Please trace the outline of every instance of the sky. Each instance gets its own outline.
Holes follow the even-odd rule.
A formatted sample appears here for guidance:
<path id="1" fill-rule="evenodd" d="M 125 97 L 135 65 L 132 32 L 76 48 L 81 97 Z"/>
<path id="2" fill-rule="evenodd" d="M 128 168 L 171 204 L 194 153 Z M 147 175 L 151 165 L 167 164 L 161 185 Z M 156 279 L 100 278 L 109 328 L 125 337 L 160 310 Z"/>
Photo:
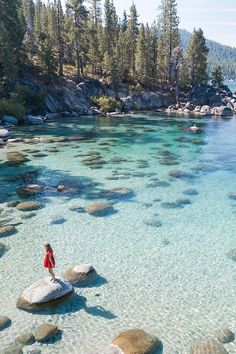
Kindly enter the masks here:
<path id="1" fill-rule="evenodd" d="M 177 0 L 178 6 L 178 13 L 181 21 L 180 24 L 180 28 L 192 31 L 194 27 L 198 28 L 202 28 L 207 38 L 236 48 L 236 0 Z M 145 22 L 152 23 L 157 15 L 161 0 L 134 0 L 138 10 L 140 21 Z M 119 16 L 123 13 L 124 9 L 128 10 L 133 0 L 114 0 L 115 5 Z"/>

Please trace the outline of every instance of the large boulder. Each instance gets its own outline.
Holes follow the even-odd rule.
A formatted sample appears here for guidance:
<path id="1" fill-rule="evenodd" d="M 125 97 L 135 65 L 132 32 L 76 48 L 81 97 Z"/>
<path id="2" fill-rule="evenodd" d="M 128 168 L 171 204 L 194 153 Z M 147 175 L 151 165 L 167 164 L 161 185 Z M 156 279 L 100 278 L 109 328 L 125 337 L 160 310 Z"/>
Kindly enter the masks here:
<path id="1" fill-rule="evenodd" d="M 85 210 L 87 213 L 93 216 L 104 216 L 113 211 L 114 211 L 113 207 L 112 206 L 109 202 L 99 202 L 92 204 L 86 207 Z"/>
<path id="2" fill-rule="evenodd" d="M 208 340 L 198 341 L 192 344 L 190 351 L 190 354 L 228 354 L 228 353 L 223 346 L 214 340 L 210 339 Z"/>
<path id="3" fill-rule="evenodd" d="M 40 116 L 27 115 L 24 119 L 25 123 L 36 125 L 39 124 L 43 124 L 44 122 L 44 118 Z"/>
<path id="4" fill-rule="evenodd" d="M 18 125 L 18 119 L 16 117 L 8 115 L 4 115 L 2 119 L 4 123 L 5 123 L 13 125 Z"/>
<path id="5" fill-rule="evenodd" d="M 36 328 L 35 335 L 35 340 L 42 343 L 47 341 L 48 340 L 52 337 L 56 335 L 59 331 L 57 326 L 52 324 L 43 324 Z"/>
<path id="6" fill-rule="evenodd" d="M 96 276 L 96 272 L 93 266 L 89 264 L 83 264 L 83 265 L 71 267 L 62 275 L 63 279 L 67 280 L 69 282 L 74 285 L 87 280 Z"/>
<path id="7" fill-rule="evenodd" d="M 119 334 L 117 338 L 115 338 L 112 342 L 113 345 L 117 346 L 122 350 L 124 354 L 151 354 L 153 353 L 162 345 L 160 340 L 156 337 L 153 335 L 149 334 L 143 330 L 137 329 L 130 329 Z"/>
<path id="8" fill-rule="evenodd" d="M 52 307 L 65 301 L 69 299 L 74 294 L 74 290 L 72 285 L 68 282 L 61 279 L 58 279 L 54 282 L 51 281 L 50 277 L 46 277 L 48 278 L 41 279 L 33 284 L 23 292 L 20 296 L 17 301 L 17 308 L 28 311 L 39 310 L 43 308 Z"/>
<path id="9" fill-rule="evenodd" d="M 214 107 L 212 111 L 213 111 L 213 115 L 225 117 L 232 117 L 234 114 L 233 110 L 230 108 L 226 106 L 221 106 L 219 107 Z"/>
<path id="10" fill-rule="evenodd" d="M 6 129 L 0 129 L 0 139 L 4 141 L 6 141 L 10 138 L 10 134 L 8 130 Z"/>
<path id="11" fill-rule="evenodd" d="M 11 324 L 11 319 L 6 316 L 0 316 L 0 331 L 1 331 L 6 328 L 10 326 Z"/>
<path id="12" fill-rule="evenodd" d="M 201 114 L 201 115 L 206 116 L 211 116 L 212 114 L 210 107 L 211 106 L 205 105 L 201 107 L 201 112 L 200 110 Z"/>

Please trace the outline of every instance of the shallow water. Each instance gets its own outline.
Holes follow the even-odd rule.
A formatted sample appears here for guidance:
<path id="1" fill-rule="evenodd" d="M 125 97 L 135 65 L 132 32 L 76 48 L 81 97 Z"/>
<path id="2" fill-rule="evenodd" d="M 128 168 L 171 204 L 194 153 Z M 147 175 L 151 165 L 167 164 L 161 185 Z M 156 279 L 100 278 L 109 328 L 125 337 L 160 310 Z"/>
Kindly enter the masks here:
<path id="1" fill-rule="evenodd" d="M 13 321 L 12 327 L 0 332 L 0 347 L 5 347 L 19 334 L 34 330 L 40 323 L 55 322 L 63 332 L 62 339 L 42 346 L 36 344 L 31 347 L 41 348 L 43 353 L 66 353 L 87 354 L 98 348 L 108 345 L 121 330 L 133 327 L 142 328 L 158 336 L 162 340 L 165 354 L 188 354 L 192 341 L 211 337 L 217 329 L 225 326 L 235 330 L 236 326 L 236 264 L 226 256 L 229 250 L 236 247 L 235 234 L 236 203 L 228 198 L 227 193 L 236 191 L 236 119 L 219 120 L 207 119 L 196 121 L 203 129 L 202 133 L 194 135 L 188 129 L 194 121 L 183 118 L 171 118 L 142 113 L 120 118 L 81 118 L 59 123 L 50 123 L 42 128 L 30 127 L 13 134 L 26 138 L 37 136 L 49 138 L 85 134 L 87 138 L 83 141 L 55 142 L 29 144 L 23 143 L 12 144 L 0 150 L 0 221 L 22 222 L 17 228 L 18 234 L 0 240 L 11 248 L 0 260 L 0 313 L 9 316 Z M 30 314 L 17 310 L 15 303 L 20 293 L 33 282 L 46 275 L 42 266 L 43 254 L 42 244 L 46 241 L 53 245 L 57 266 L 56 271 L 58 275 L 73 264 L 92 263 L 101 277 L 94 287 L 76 289 L 77 297 L 67 304 L 61 306 L 52 313 Z M 26 181 L 10 182 L 5 178 L 33 170 L 39 171 L 34 182 L 55 186 L 60 182 L 80 189 L 80 193 L 55 193 L 38 197 L 45 206 L 31 219 L 22 219 L 24 213 L 5 206 L 9 200 L 19 200 L 14 191 Z M 134 196 L 129 199 L 113 201 L 116 213 L 100 218 L 72 211 L 71 208 L 84 206 L 103 199 L 102 191 L 118 187 L 127 187 L 133 190 Z M 6 152 L 19 150 L 24 152 L 31 160 L 17 167 L 5 166 Z M 99 169 L 92 169 L 82 163 L 92 151 L 100 152 L 103 162 Z M 184 171 L 180 178 L 172 178 L 167 172 L 174 169 Z M 229 354 L 236 353 L 236 344 L 226 345 Z M 198 195 L 187 195 L 182 192 L 190 189 L 196 190 Z M 62 224 L 51 223 L 57 217 L 66 219 Z M 48 156 L 39 157 L 37 150 Z"/>

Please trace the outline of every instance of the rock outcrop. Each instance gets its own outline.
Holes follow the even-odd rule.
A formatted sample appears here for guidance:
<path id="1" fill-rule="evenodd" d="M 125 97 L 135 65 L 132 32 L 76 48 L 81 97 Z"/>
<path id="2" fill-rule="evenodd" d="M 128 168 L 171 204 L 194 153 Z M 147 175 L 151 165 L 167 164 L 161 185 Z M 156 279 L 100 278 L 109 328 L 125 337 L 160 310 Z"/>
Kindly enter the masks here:
<path id="1" fill-rule="evenodd" d="M 74 290 L 72 285 L 68 282 L 58 278 L 55 282 L 50 281 L 50 277 L 39 280 L 34 283 L 21 294 L 17 301 L 17 307 L 23 310 L 30 311 L 39 310 L 43 308 L 52 307 L 63 302 L 67 300 L 74 294 Z"/>

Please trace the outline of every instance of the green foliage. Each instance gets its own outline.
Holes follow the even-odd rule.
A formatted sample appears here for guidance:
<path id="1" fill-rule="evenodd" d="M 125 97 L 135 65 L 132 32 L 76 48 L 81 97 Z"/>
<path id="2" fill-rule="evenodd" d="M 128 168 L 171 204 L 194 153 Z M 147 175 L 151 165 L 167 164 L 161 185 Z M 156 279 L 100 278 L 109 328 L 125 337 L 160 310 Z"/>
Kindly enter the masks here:
<path id="1" fill-rule="evenodd" d="M 208 80 L 207 67 L 207 61 L 209 50 L 206 44 L 206 40 L 203 33 L 202 29 L 194 29 L 189 45 L 188 52 L 188 56 L 189 76 L 190 84 L 194 85 L 201 84 L 207 84 Z"/>
<path id="2" fill-rule="evenodd" d="M 214 71 L 212 73 L 212 84 L 219 87 L 223 86 L 223 79 L 222 68 L 219 64 L 217 67 L 215 67 Z"/>
<path id="3" fill-rule="evenodd" d="M 161 13 L 160 20 L 159 24 L 161 33 L 158 46 L 158 74 L 162 83 L 172 83 L 173 78 L 172 77 L 173 68 L 172 65 L 172 53 L 174 49 L 180 45 L 179 22 L 179 18 L 177 14 L 177 0 L 162 0 L 161 7 Z"/>
<path id="4" fill-rule="evenodd" d="M 46 94 L 45 92 L 41 90 L 35 91 L 31 89 L 31 88 L 27 86 L 17 85 L 17 86 L 14 93 L 14 100 L 20 103 L 21 104 L 33 113 L 37 113 L 42 110 L 44 109 L 44 101 Z"/>
<path id="5" fill-rule="evenodd" d="M 10 98 L 11 99 L 0 99 L 0 116 L 9 115 L 10 115 L 14 116 L 18 118 L 22 118 L 26 113 L 26 108 L 25 106 L 14 99 Z"/>
<path id="6" fill-rule="evenodd" d="M 109 112 L 114 111 L 121 108 L 121 103 L 118 101 L 113 97 L 106 96 L 102 96 L 98 98 L 94 97 L 92 99 L 93 103 L 98 106 L 101 111 L 104 112 Z"/>

